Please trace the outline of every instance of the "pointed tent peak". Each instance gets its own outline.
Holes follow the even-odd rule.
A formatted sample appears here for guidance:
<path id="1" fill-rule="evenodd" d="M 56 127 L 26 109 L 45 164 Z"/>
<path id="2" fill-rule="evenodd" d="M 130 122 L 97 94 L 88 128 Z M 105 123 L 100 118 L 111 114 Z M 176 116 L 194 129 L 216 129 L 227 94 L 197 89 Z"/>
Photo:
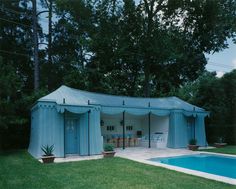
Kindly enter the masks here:
<path id="1" fill-rule="evenodd" d="M 65 94 L 69 87 L 65 86 L 66 85 L 61 85 L 61 86 L 47 95 L 44 96 L 39 99 L 38 101 L 51 101 L 55 102 L 59 103 L 58 102 L 61 98 L 61 97 L 65 96 L 66 98 L 66 94 Z M 62 100 L 63 102 L 63 97 Z"/>
<path id="2" fill-rule="evenodd" d="M 71 88 L 65 85 L 61 85 L 58 89 Z"/>
<path id="3" fill-rule="evenodd" d="M 186 106 L 191 106 L 192 107 L 192 111 L 204 111 L 204 109 L 197 106 L 189 103 L 185 101 L 178 97 L 174 96 L 172 97 L 170 98 L 172 98 L 178 103 L 179 103 Z"/>

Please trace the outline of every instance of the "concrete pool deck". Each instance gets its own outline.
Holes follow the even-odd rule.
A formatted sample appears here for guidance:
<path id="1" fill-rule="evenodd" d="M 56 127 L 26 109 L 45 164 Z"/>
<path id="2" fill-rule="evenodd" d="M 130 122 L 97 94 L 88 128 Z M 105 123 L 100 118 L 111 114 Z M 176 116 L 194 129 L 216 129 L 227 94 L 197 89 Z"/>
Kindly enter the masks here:
<path id="1" fill-rule="evenodd" d="M 165 157 L 179 156 L 186 155 L 197 154 L 204 153 L 209 154 L 213 154 L 231 157 L 236 157 L 235 155 L 222 154 L 209 152 L 197 151 L 192 151 L 185 149 L 170 149 L 168 148 L 164 149 L 144 148 L 138 147 L 136 148 L 128 148 L 124 150 L 122 149 L 117 149 L 117 153 L 116 156 L 128 159 L 142 163 L 149 164 L 147 165 L 152 165 L 162 167 L 173 170 L 181 172 L 188 174 L 205 178 L 234 185 L 236 185 L 236 179 L 231 178 L 207 173 L 179 167 L 156 162 L 148 160 L 152 158 Z"/>

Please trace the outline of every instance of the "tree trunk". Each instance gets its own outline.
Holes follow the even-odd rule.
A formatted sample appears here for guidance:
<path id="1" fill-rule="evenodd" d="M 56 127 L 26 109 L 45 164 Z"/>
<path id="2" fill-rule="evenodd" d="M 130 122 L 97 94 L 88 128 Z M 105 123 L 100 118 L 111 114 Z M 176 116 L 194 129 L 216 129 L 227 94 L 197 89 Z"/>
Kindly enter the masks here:
<path id="1" fill-rule="evenodd" d="M 145 60 L 148 62 L 145 62 L 144 75 L 145 76 L 144 81 L 144 93 L 145 97 L 150 97 L 150 65 L 148 61 L 148 59 Z"/>
<path id="2" fill-rule="evenodd" d="M 150 97 L 150 75 L 151 57 L 150 59 L 151 55 L 152 38 L 153 26 L 153 6 L 151 6 L 151 10 L 148 10 L 148 21 L 147 25 L 146 40 L 146 51 L 143 53 L 145 53 L 144 66 L 144 77 L 145 75 L 144 82 L 144 93 L 145 97 Z"/>
<path id="3" fill-rule="evenodd" d="M 2 131 L 0 131 L 0 153 L 3 149 L 3 144 L 2 146 L 3 141 L 2 137 L 3 139 Z"/>
<path id="4" fill-rule="evenodd" d="M 145 11 L 147 15 L 147 30 L 145 35 L 146 37 L 145 44 L 146 48 L 144 54 L 144 77 L 145 75 L 144 84 L 144 93 L 145 97 L 150 97 L 151 91 L 150 85 L 151 71 L 151 66 L 153 63 L 152 55 L 154 51 L 153 52 L 152 46 L 153 40 L 154 22 L 154 16 L 161 10 L 162 4 L 165 1 L 163 0 L 158 0 L 160 1 L 153 0 L 147 1 L 149 0 L 144 0 L 144 5 Z"/>
<path id="5" fill-rule="evenodd" d="M 38 37 L 37 30 L 38 32 L 37 25 L 37 5 L 36 0 L 32 0 L 33 8 L 33 31 L 34 47 L 34 89 L 36 92 L 39 88 L 39 68 L 38 51 Z"/>

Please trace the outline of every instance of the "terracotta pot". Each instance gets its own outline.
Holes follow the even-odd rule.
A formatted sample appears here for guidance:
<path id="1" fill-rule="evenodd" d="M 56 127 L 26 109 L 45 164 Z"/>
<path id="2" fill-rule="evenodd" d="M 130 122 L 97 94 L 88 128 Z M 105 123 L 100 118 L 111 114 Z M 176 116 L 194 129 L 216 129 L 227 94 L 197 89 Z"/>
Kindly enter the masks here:
<path id="1" fill-rule="evenodd" d="M 217 148 L 221 148 L 226 146 L 228 144 L 226 143 L 214 143 L 214 146 Z"/>
<path id="2" fill-rule="evenodd" d="M 114 156 L 116 152 L 114 151 L 103 151 L 102 153 L 104 157 L 105 158 L 110 157 L 114 157 Z"/>
<path id="3" fill-rule="evenodd" d="M 55 158 L 55 156 L 43 156 L 42 159 L 43 163 L 53 163 Z"/>
<path id="4" fill-rule="evenodd" d="M 198 145 L 188 145 L 189 150 L 195 151 L 200 147 Z"/>

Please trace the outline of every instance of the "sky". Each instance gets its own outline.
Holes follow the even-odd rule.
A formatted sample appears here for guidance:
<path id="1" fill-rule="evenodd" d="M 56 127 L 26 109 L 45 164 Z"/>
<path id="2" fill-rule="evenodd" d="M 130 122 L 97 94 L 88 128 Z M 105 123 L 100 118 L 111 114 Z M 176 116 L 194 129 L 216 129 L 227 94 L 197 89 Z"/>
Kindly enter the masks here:
<path id="1" fill-rule="evenodd" d="M 208 64 L 206 65 L 206 69 L 209 71 L 216 71 L 218 77 L 222 77 L 224 73 L 226 73 L 231 71 L 234 69 L 236 69 L 236 44 L 233 43 L 232 40 L 228 40 L 229 46 L 229 48 L 225 49 L 222 51 L 217 53 L 211 54 L 205 54 L 205 55 L 208 60 Z"/>

